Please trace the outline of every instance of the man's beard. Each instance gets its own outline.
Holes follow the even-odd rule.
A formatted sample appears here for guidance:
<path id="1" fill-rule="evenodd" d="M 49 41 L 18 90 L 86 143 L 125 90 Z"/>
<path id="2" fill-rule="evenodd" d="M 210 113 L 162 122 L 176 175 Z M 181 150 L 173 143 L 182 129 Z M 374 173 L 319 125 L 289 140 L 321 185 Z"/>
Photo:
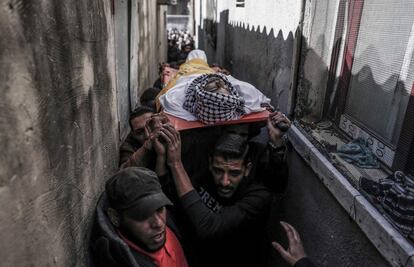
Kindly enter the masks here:
<path id="1" fill-rule="evenodd" d="M 135 237 L 128 229 L 122 228 L 121 231 L 124 236 L 130 241 L 132 242 L 139 247 L 148 252 L 151 253 L 158 251 L 165 245 L 166 241 L 166 232 L 164 232 L 164 238 L 162 244 L 158 245 L 160 246 L 154 249 L 149 248 L 146 244 L 142 243 L 139 239 L 135 238 Z"/>

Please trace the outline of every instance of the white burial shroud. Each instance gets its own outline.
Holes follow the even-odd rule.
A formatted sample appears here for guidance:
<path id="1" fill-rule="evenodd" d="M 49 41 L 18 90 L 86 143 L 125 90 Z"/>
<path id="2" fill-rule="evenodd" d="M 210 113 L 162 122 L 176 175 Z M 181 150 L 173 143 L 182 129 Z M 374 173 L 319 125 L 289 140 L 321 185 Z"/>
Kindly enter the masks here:
<path id="1" fill-rule="evenodd" d="M 190 121 L 194 121 L 198 120 L 194 115 L 183 108 L 186 90 L 193 80 L 203 74 L 195 74 L 181 77 L 176 81 L 176 85 L 171 88 L 163 95 L 159 99 L 161 105 L 165 113 Z M 250 84 L 237 79 L 230 75 L 227 76 L 229 81 L 238 92 L 245 102 L 244 111 L 248 114 L 265 110 L 261 105 L 263 103 L 270 104 L 270 99 L 260 92 L 257 88 Z M 205 62 L 206 58 L 204 51 L 200 50 L 194 50 L 188 55 L 187 60 L 195 58 L 202 58 Z"/>

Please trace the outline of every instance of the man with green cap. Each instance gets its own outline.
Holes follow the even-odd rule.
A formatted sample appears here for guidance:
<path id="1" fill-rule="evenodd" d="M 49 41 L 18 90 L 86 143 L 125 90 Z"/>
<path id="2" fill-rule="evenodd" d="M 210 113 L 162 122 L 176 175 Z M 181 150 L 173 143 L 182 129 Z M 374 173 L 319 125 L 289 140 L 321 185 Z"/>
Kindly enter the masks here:
<path id="1" fill-rule="evenodd" d="M 105 191 L 98 202 L 96 223 L 92 237 L 92 248 L 94 263 L 98 266 L 137 266 L 188 267 L 187 261 L 180 243 L 167 216 L 167 206 L 172 206 L 171 202 L 162 191 L 157 175 L 149 169 L 138 167 L 130 167 L 119 171 L 106 182 Z"/>

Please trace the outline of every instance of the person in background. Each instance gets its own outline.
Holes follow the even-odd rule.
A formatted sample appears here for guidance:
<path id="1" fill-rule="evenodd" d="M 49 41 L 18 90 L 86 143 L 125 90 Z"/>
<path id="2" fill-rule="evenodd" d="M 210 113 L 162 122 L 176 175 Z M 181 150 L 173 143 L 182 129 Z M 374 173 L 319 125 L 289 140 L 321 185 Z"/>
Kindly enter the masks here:
<path id="1" fill-rule="evenodd" d="M 152 108 L 154 111 L 155 109 L 155 99 L 156 97 L 160 91 L 161 90 L 153 87 L 147 89 L 141 94 L 140 98 L 140 102 L 142 106 L 144 106 Z"/>
<path id="2" fill-rule="evenodd" d="M 162 90 L 171 79 L 173 79 L 177 72 L 179 68 L 175 63 L 160 63 L 158 72 L 159 78 L 154 82 L 153 87 L 159 90 Z"/>
<path id="3" fill-rule="evenodd" d="M 218 64 L 216 63 L 214 63 L 209 66 L 217 73 L 221 73 L 227 75 L 231 75 L 229 71 L 227 69 L 223 68 Z"/>
<path id="4" fill-rule="evenodd" d="M 285 260 L 293 267 L 316 267 L 306 255 L 301 239 L 298 233 L 295 228 L 291 225 L 285 222 L 280 222 L 283 228 L 286 233 L 288 240 L 288 248 L 286 249 L 276 241 L 273 241 L 272 244 L 274 248 L 282 257 Z"/>

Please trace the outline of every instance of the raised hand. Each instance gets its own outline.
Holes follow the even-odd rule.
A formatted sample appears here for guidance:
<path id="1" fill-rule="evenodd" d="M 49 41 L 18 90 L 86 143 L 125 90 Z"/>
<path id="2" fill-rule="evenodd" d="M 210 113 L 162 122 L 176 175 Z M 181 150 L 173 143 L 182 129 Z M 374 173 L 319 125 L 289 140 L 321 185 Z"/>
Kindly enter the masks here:
<path id="1" fill-rule="evenodd" d="M 277 242 L 272 242 L 273 246 L 288 263 L 293 266 L 297 261 L 305 257 L 306 257 L 306 255 L 299 235 L 295 228 L 289 224 L 285 222 L 280 222 L 280 223 L 284 229 L 287 235 L 289 245 L 287 249 L 285 249 Z"/>
<path id="2" fill-rule="evenodd" d="M 167 164 L 170 166 L 175 165 L 173 164 L 181 163 L 181 141 L 179 132 L 174 128 L 174 126 L 169 123 L 168 124 L 164 124 L 160 131 L 160 135 L 165 141 L 167 145 Z"/>
<path id="3" fill-rule="evenodd" d="M 285 132 L 287 132 L 283 130 L 290 128 L 291 124 L 290 120 L 283 113 L 279 111 L 277 111 L 270 114 L 267 122 L 267 126 L 269 133 L 270 140 L 273 144 L 277 144 L 281 139 Z"/>

